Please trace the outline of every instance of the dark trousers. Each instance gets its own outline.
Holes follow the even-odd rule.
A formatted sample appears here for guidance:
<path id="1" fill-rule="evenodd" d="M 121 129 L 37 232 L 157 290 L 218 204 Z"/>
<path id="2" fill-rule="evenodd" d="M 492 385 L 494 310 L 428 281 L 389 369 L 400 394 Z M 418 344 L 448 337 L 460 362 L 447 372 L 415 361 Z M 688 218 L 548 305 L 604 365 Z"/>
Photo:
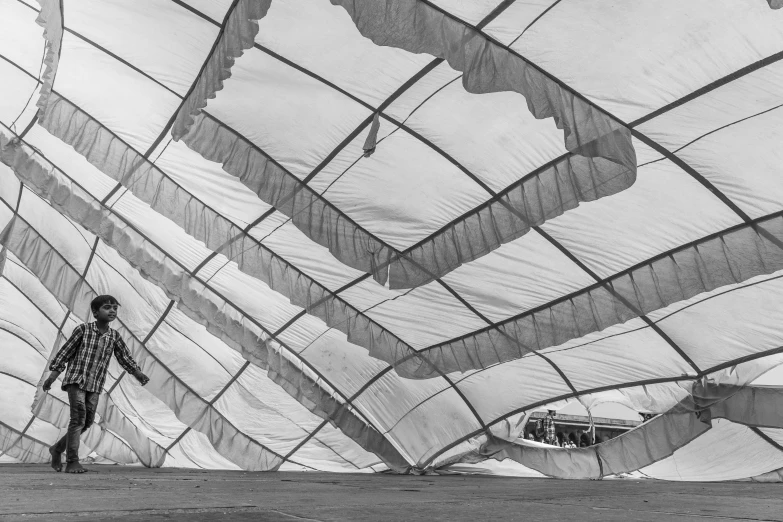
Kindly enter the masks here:
<path id="1" fill-rule="evenodd" d="M 67 450 L 66 457 L 66 462 L 79 462 L 78 454 L 81 434 L 89 428 L 93 423 L 100 396 L 100 392 L 87 392 L 79 388 L 79 384 L 70 384 L 65 387 L 68 394 L 70 409 L 70 420 L 67 434 L 60 439 L 55 445 L 53 449 L 56 452 L 61 454 Z"/>

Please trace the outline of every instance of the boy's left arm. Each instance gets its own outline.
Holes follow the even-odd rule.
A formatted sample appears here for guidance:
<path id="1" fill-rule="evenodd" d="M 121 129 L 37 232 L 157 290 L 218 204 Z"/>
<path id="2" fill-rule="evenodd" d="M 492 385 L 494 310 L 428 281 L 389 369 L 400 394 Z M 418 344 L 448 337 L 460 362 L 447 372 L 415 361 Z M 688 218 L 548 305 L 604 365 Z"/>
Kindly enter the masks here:
<path id="1" fill-rule="evenodd" d="M 128 373 L 132 375 L 140 382 L 142 386 L 146 385 L 149 379 L 141 370 L 137 364 L 133 359 L 127 346 L 124 342 L 122 338 L 118 336 L 117 340 L 114 345 L 114 354 L 119 363 Z"/>
<path id="2" fill-rule="evenodd" d="M 51 373 L 42 386 L 43 390 L 47 392 L 51 389 L 52 384 L 56 381 L 57 377 L 64 371 L 68 362 L 72 360 L 81 345 L 84 333 L 84 325 L 79 325 L 74 330 L 71 336 L 60 349 L 53 359 L 50 365 L 50 369 Z"/>

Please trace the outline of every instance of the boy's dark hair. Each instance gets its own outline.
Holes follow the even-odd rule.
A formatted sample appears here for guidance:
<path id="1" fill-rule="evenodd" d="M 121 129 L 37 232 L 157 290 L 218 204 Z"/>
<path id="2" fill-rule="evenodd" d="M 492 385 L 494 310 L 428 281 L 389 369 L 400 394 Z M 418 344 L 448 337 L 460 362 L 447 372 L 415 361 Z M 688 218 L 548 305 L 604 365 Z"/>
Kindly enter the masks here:
<path id="1" fill-rule="evenodd" d="M 93 299 L 90 304 L 92 313 L 96 312 L 99 308 L 105 304 L 116 304 L 120 307 L 120 304 L 117 299 L 110 295 L 100 295 Z"/>

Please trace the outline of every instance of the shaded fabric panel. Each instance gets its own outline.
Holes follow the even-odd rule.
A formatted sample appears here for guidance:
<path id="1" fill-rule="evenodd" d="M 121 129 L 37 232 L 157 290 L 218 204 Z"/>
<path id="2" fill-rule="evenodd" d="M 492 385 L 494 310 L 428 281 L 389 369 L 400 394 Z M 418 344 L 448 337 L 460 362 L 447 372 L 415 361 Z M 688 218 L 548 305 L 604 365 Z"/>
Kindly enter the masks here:
<path id="1" fill-rule="evenodd" d="M 165 459 L 165 449 L 151 440 L 129 420 L 117 406 L 109 394 L 104 394 L 101 398 L 97 412 L 100 416 L 102 422 L 112 431 L 116 431 L 136 453 L 138 459 L 145 467 L 160 467 Z"/>
<path id="2" fill-rule="evenodd" d="M 107 428 L 95 425 L 82 436 L 82 443 L 88 446 L 97 456 L 105 458 L 119 464 L 136 464 L 140 463 L 139 457 L 135 451 L 127 442 Z"/>
<path id="3" fill-rule="evenodd" d="M 358 418 L 351 407 L 337 400 L 324 390 L 315 380 L 296 368 L 295 364 L 283 356 L 282 352 L 277 352 L 270 350 L 265 366 L 268 370 L 269 377 L 316 415 L 328 421 L 364 449 L 370 451 L 380 457 L 387 466 L 398 471 L 405 471 L 410 466 L 407 461 L 381 433 Z"/>
<path id="4" fill-rule="evenodd" d="M 527 441 L 512 443 L 494 437 L 484 444 L 480 450 L 482 455 L 498 460 L 502 460 L 508 458 L 551 477 L 572 479 L 599 478 L 609 475 L 629 472 L 651 464 L 671 455 L 678 449 L 710 429 L 709 425 L 702 422 L 693 413 L 668 413 L 655 418 L 651 421 L 606 442 L 586 448 L 568 449 L 554 447 Z"/>
<path id="5" fill-rule="evenodd" d="M 63 15 L 61 8 L 62 4 L 60 0 L 37 0 L 41 8 L 36 22 L 45 29 L 43 35 L 46 42 L 46 48 L 44 60 L 45 68 L 42 78 L 42 84 L 37 105 L 41 109 L 46 109 L 53 87 L 59 63 L 64 28 Z"/>
<path id="6" fill-rule="evenodd" d="M 56 326 L 48 318 L 44 309 L 38 307 L 38 303 L 45 299 L 40 290 L 29 283 L 32 278 L 18 266 L 16 259 L 8 260 L 12 254 L 3 247 L 0 251 L 0 273 L 4 277 L 0 282 L 0 306 L 3 318 L 0 322 L 0 387 L 3 397 L 0 401 L 0 425 L 8 429 L 0 432 L 0 454 L 16 453 L 18 458 L 30 463 L 39 461 L 39 457 L 47 457 L 49 453 L 39 454 L 30 443 L 31 439 L 39 440 L 47 449 L 63 432 L 50 425 L 43 425 L 43 429 L 34 434 L 32 429 L 36 421 L 35 415 L 30 413 L 30 405 L 35 395 L 38 377 L 45 366 L 53 338 L 57 338 Z M 122 458 L 130 456 L 126 450 Z M 34 452 L 27 453 L 32 447 Z"/>
<path id="7" fill-rule="evenodd" d="M 179 378 L 137 339 L 133 338 L 128 344 L 134 357 L 151 380 L 145 387 L 165 404 L 170 407 L 178 419 L 195 430 L 205 434 L 216 450 L 227 459 L 247 470 L 266 471 L 277 469 L 282 461 L 281 457 L 240 431 L 228 421 L 208 402 L 197 394 Z"/>
<path id="8" fill-rule="evenodd" d="M 173 446 L 167 451 L 167 458 L 163 467 L 179 467 L 205 469 L 219 469 L 238 470 L 243 469 L 234 463 L 225 459 L 218 453 L 214 449 L 205 435 L 196 431 L 189 431 Z"/>
<path id="9" fill-rule="evenodd" d="M 783 388 L 722 385 L 706 380 L 695 382 L 692 393 L 669 412 L 659 416 L 609 441 L 587 448 L 572 449 L 553 448 L 541 444 L 524 441 L 513 443 L 494 437 L 482 446 L 480 454 L 499 460 L 509 458 L 552 477 L 565 478 L 593 478 L 639 470 L 669 457 L 711 428 L 711 419 L 721 418 L 736 423 L 752 427 L 783 428 L 783 414 L 781 410 Z"/>
<path id="10" fill-rule="evenodd" d="M 482 448 L 482 452 L 488 457 L 499 461 L 510 459 L 527 467 L 538 471 L 550 477 L 574 479 L 597 479 L 601 477 L 601 470 L 595 449 L 584 448 L 573 450 L 549 447 L 542 444 L 523 441 L 512 443 L 492 438 Z"/>
<path id="11" fill-rule="evenodd" d="M 780 349 L 774 349 L 773 355 L 738 363 L 695 380 L 649 384 L 629 388 L 605 391 L 582 396 L 578 399 L 589 409 L 605 402 L 616 402 L 638 411 L 654 411 L 665 408 L 663 414 L 616 438 L 593 447 L 604 476 L 632 471 L 669 457 L 674 451 L 700 436 L 708 429 L 713 419 L 725 419 L 732 422 L 771 431 L 779 429 L 783 416 L 779 412 L 782 387 L 748 385 L 772 365 L 780 364 Z M 514 444 L 546 451 L 561 450 L 543 444 L 516 440 L 519 434 L 510 428 L 522 412 L 510 417 L 501 417 L 489 423 L 493 440 L 477 449 L 477 443 L 482 436 L 466 439 L 460 444 L 438 456 L 436 463 L 478 462 Z M 578 472 L 587 460 L 582 456 L 542 455 L 535 456 L 539 466 L 551 466 L 555 469 L 564 463 Z M 550 408 L 566 404 L 558 402 L 546 406 Z M 569 468 L 557 472 L 570 473 Z M 524 420 L 516 426 L 527 424 Z"/>
<path id="12" fill-rule="evenodd" d="M 241 235 L 241 229 L 202 202 L 180 186 L 143 156 L 131 148 L 102 125 L 70 102 L 53 92 L 50 103 L 38 123 L 53 135 L 70 145 L 103 173 L 127 187 L 140 199 L 148 203 L 155 210 L 173 221 L 191 235 L 205 244 L 210 249 L 219 250 L 228 244 L 227 256 L 234 253 L 230 246 L 235 238 Z"/>
<path id="13" fill-rule="evenodd" d="M 448 273 L 461 265 L 487 254 L 501 245 L 523 236 L 533 227 L 577 207 L 579 203 L 592 201 L 624 190 L 634 184 L 635 174 L 623 166 L 605 159 L 569 155 L 553 165 L 531 175 L 526 175 L 488 203 L 477 208 L 406 252 L 403 256 L 391 263 L 389 276 L 391 288 L 404 288 L 420 286 Z"/>
<path id="14" fill-rule="evenodd" d="M 561 129 L 565 125 L 570 150 L 583 155 L 581 159 L 566 158 L 558 164 L 515 185 L 486 211 L 471 214 L 464 225 L 461 220 L 412 253 L 408 259 L 399 259 L 400 253 L 368 232 L 240 136 L 208 117 L 200 115 L 183 139 L 187 145 L 208 159 L 222 163 L 226 171 L 235 175 L 262 199 L 290 217 L 298 228 L 349 266 L 370 273 L 381 285 L 389 280 L 391 288 L 408 288 L 422 285 L 495 248 L 526 233 L 529 228 L 576 206 L 579 201 L 589 201 L 624 190 L 634 183 L 636 168 L 635 154 L 627 130 L 590 105 L 562 89 L 519 58 L 513 62 L 523 64 L 522 78 L 532 77 L 522 82 L 532 90 L 542 90 L 534 98 L 528 97 L 528 105 L 538 118 L 554 115 Z M 470 92 L 495 92 L 499 90 L 517 90 L 504 88 L 477 89 Z M 570 100 L 563 107 L 551 101 L 559 98 Z M 409 51 L 439 53 L 397 45 Z M 590 131 L 577 132 L 579 126 L 591 126 Z M 533 110 L 532 98 L 537 101 L 540 108 Z M 519 78 L 506 80 L 517 86 Z M 490 43 L 476 33 L 478 40 Z M 504 50 L 501 56 L 514 56 Z M 603 141 L 613 144 L 608 149 Z M 592 161 L 593 156 L 605 161 Z M 454 22 L 454 30 L 461 24 Z"/>
<path id="15" fill-rule="evenodd" d="M 177 307 L 195 321 L 205 326 L 207 330 L 233 348 L 239 351 L 244 358 L 269 372 L 269 377 L 304 406 L 315 414 L 329 421 L 364 449 L 377 455 L 391 468 L 402 472 L 410 466 L 405 458 L 374 428 L 362 420 L 346 405 L 336 398 L 336 394 L 329 385 L 314 375 L 310 375 L 304 365 L 290 360 L 276 342 L 254 342 L 253 339 L 260 339 L 261 333 L 251 326 L 242 325 L 233 320 L 221 327 L 214 319 L 208 320 L 203 313 L 192 310 L 180 302 Z M 217 319 L 225 320 L 217 314 Z"/>
<path id="16" fill-rule="evenodd" d="M 251 361 L 267 369 L 269 352 L 283 352 L 282 347 L 252 323 L 247 316 L 227 303 L 203 283 L 194 278 L 165 254 L 134 230 L 120 217 L 104 208 L 80 187 L 72 183 L 65 175 L 30 151 L 24 149 L 18 141 L 12 143 L 0 135 L 0 159 L 12 165 L 17 176 L 64 214 L 99 236 L 148 279 L 156 284 L 178 303 L 178 308 Z M 345 434 L 360 436 L 357 442 L 365 449 L 379 455 L 390 466 L 400 467 L 406 461 L 389 445 L 385 444 L 382 436 L 363 435 L 361 429 L 354 427 Z M 184 417 L 192 422 L 200 422 L 196 428 L 208 435 L 221 435 L 224 428 L 218 421 L 223 418 L 210 408 L 205 414 L 199 413 L 196 418 Z M 7 227 L 1 239 L 5 245 L 12 244 L 15 238 L 35 234 L 20 218 Z M 299 370 L 289 364 L 286 369 L 293 374 L 286 376 L 289 382 L 300 383 Z M 236 447 L 215 438 L 217 451 L 237 451 Z M 324 399 L 335 391 L 326 383 L 320 380 L 316 386 L 324 389 Z M 365 424 L 348 411 L 349 423 Z M 18 252 L 9 246 L 10 250 L 22 259 Z M 178 407 L 170 405 L 179 416 Z"/>
<path id="17" fill-rule="evenodd" d="M 693 400 L 691 394 L 698 382 L 689 379 L 672 382 L 664 382 L 598 392 L 580 396 L 579 401 L 589 410 L 603 403 L 615 403 L 623 405 L 634 411 L 649 413 L 665 413 L 688 400 Z M 727 390 L 739 390 L 753 382 L 772 368 L 783 365 L 783 354 L 776 348 L 769 353 L 762 352 L 750 360 L 729 361 L 731 364 L 722 369 L 711 371 L 706 375 L 706 379 Z M 684 409 L 685 413 L 698 410 L 693 404 L 689 409 Z M 727 393 L 720 393 L 718 397 L 728 397 Z"/>
<path id="18" fill-rule="evenodd" d="M 152 244 L 115 213 L 108 210 L 78 185 L 74 184 L 62 173 L 31 150 L 22 146 L 20 141 L 8 141 L 0 134 L 0 159 L 13 168 L 14 172 L 33 190 L 51 203 L 56 209 L 97 235 L 146 277 L 162 288 L 170 298 L 176 298 L 179 308 L 186 307 L 195 315 L 205 314 L 202 321 L 207 319 L 232 342 L 233 346 L 243 346 L 252 351 L 259 345 L 268 341 L 268 336 L 263 332 L 247 325 L 248 320 L 241 312 L 229 306 L 210 289 L 187 273 L 185 269 Z"/>
<path id="19" fill-rule="evenodd" d="M 485 330 L 427 351 L 426 359 L 411 353 L 409 348 L 378 325 L 361 316 L 355 315 L 355 310 L 342 303 L 323 303 L 323 311 L 311 306 L 311 312 L 346 332 L 350 341 L 368 348 L 373 356 L 395 365 L 399 375 L 414 378 L 433 378 L 440 372 L 464 371 L 518 358 L 530 351 L 560 344 L 570 339 L 623 322 L 638 315 L 637 310 L 646 313 L 719 286 L 738 282 L 759 274 L 768 273 L 783 267 L 783 253 L 779 247 L 783 221 L 779 216 L 747 225 L 708 239 L 609 280 L 611 291 L 602 286 L 592 287 L 550 307 L 501 323 L 497 329 Z M 237 262 L 248 271 L 253 258 L 242 256 Z M 287 295 L 301 295 L 300 290 L 289 288 Z M 167 276 L 157 276 L 158 280 L 172 280 Z M 284 285 L 273 285 L 274 289 L 285 289 Z M 303 288 L 312 289 L 303 279 Z M 181 295 L 181 290 L 167 289 Z M 173 183 L 170 190 L 179 190 Z"/>
<path id="20" fill-rule="evenodd" d="M 305 309 L 331 326 L 347 334 L 350 341 L 366 348 L 372 353 L 394 352 L 398 359 L 411 354 L 412 350 L 406 343 L 323 286 L 234 224 L 190 194 L 151 162 L 125 144 L 100 124 L 67 100 L 54 93 L 40 123 L 45 129 L 71 146 L 104 173 L 128 187 L 135 196 L 150 204 L 151 208 L 173 221 L 194 238 L 203 241 L 208 248 L 220 252 L 236 262 L 241 271 L 261 280 L 274 290 L 288 297 L 292 303 Z M 287 178 L 272 162 L 265 162 L 266 171 L 250 168 L 251 172 L 271 174 L 271 178 L 262 175 L 259 180 L 274 179 L 273 172 L 279 172 L 282 180 Z M 215 132 L 226 132 L 224 127 L 215 127 Z M 255 150 L 248 145 L 246 153 L 253 154 Z M 200 114 L 196 119 L 200 121 L 206 116 Z M 207 143 L 219 141 L 213 137 Z"/>
<path id="21" fill-rule="evenodd" d="M 714 419 L 712 429 L 677 451 L 670 457 L 641 469 L 641 473 L 655 479 L 685 481 L 720 481 L 737 480 L 755 476 L 780 468 L 783 464 L 783 452 L 777 447 L 764 440 L 754 429 L 722 419 Z"/>
<path id="22" fill-rule="evenodd" d="M 629 129 L 593 105 L 564 88 L 527 61 L 492 41 L 484 34 L 420 0 L 372 0 L 360 2 L 353 0 L 331 0 L 332 4 L 341 6 L 347 11 L 362 34 L 378 45 L 398 47 L 413 53 L 426 53 L 447 60 L 451 67 L 464 73 L 462 82 L 466 91 L 477 94 L 504 91 L 515 91 L 525 96 L 530 111 L 537 118 L 554 117 L 557 127 L 564 130 L 566 149 L 584 156 L 604 158 L 624 166 L 634 174 L 636 169 L 636 160 Z"/>
<path id="23" fill-rule="evenodd" d="M 51 457 L 48 450 L 49 445 L 0 422 L 0 449 L 4 454 L 12 457 L 23 463 L 41 463 L 48 462 Z"/>
<path id="24" fill-rule="evenodd" d="M 242 56 L 243 51 L 253 47 L 255 37 L 258 32 L 258 20 L 266 16 L 272 0 L 239 0 L 228 16 L 218 40 L 202 69 L 199 76 L 178 111 L 171 131 L 173 139 L 177 141 L 188 132 L 189 127 L 194 123 L 193 116 L 198 115 L 207 104 L 207 100 L 215 97 L 215 93 L 223 88 L 223 81 L 231 77 L 231 69 L 236 58 Z"/>
<path id="25" fill-rule="evenodd" d="M 542 309 L 531 311 L 483 330 L 423 351 L 432 366 L 422 364 L 412 371 L 406 365 L 404 376 L 412 378 L 431 378 L 437 375 L 435 368 L 446 373 L 481 368 L 518 358 L 528 352 L 554 346 L 639 316 L 722 286 L 738 283 L 758 275 L 769 274 L 783 268 L 783 216 L 776 215 L 723 232 L 692 245 L 687 245 L 664 257 L 660 257 L 607 280 L 606 285 L 594 285 Z"/>
<path id="26" fill-rule="evenodd" d="M 711 412 L 714 417 L 721 417 L 729 419 L 735 422 L 751 426 L 783 428 L 783 388 L 768 388 L 748 387 L 742 389 L 730 399 L 711 408 Z"/>
<path id="27" fill-rule="evenodd" d="M 481 448 L 486 444 L 489 439 L 489 435 L 480 435 L 463 442 L 444 452 L 433 460 L 428 467 L 438 471 L 449 468 L 450 466 L 464 464 L 475 464 L 488 461 L 487 457 L 481 454 Z M 498 443 L 504 438 L 500 437 Z"/>
<path id="28" fill-rule="evenodd" d="M 678 408 L 699 411 L 708 411 L 712 418 L 721 418 L 749 426 L 771 428 L 783 428 L 783 388 L 774 387 L 742 386 L 718 384 L 704 378 L 694 385 L 692 394 L 689 400 L 683 402 Z"/>
<path id="29" fill-rule="evenodd" d="M 291 455 L 296 461 L 312 462 L 315 468 L 323 467 L 327 469 L 348 470 L 359 472 L 369 472 L 381 469 L 388 469 L 377 456 L 362 449 L 340 430 L 327 423 L 313 436 L 311 440 Z M 337 451 L 343 459 L 334 464 L 331 459 L 323 460 L 325 454 Z"/>
<path id="30" fill-rule="evenodd" d="M 553 165 L 523 177 L 487 203 L 462 216 L 408 251 L 400 252 L 367 231 L 335 206 L 244 138 L 207 114 L 200 114 L 182 142 L 209 160 L 221 163 L 226 172 L 235 176 L 263 200 L 290 218 L 295 226 L 315 242 L 327 248 L 340 261 L 353 268 L 372 274 L 376 281 L 396 289 L 420 286 L 448 273 L 463 264 L 485 255 L 498 247 L 527 233 L 531 228 L 576 207 L 581 202 L 592 201 L 627 189 L 635 181 L 635 172 L 606 159 L 569 155 Z"/>
<path id="31" fill-rule="evenodd" d="M 341 211 L 256 147 L 248 140 L 219 123 L 209 115 L 199 114 L 188 134 L 181 138 L 185 144 L 208 160 L 221 163 L 226 172 L 235 176 L 261 199 L 292 219 L 293 224 L 315 242 L 328 248 L 335 257 L 347 265 L 371 274 L 381 284 L 385 284 L 388 277 L 388 266 L 395 254 L 395 250 L 369 233 Z"/>
<path id="32" fill-rule="evenodd" d="M 103 173 L 127 187 L 140 199 L 150 204 L 152 208 L 173 221 L 197 239 L 203 241 L 208 248 L 218 250 L 241 233 L 241 229 L 186 191 L 153 164 L 76 106 L 56 93 L 52 93 L 49 105 L 42 114 L 39 123 L 50 133 L 72 147 Z"/>
<path id="33" fill-rule="evenodd" d="M 755 476 L 749 479 L 754 482 L 765 483 L 778 483 L 783 482 L 783 468 L 777 470 L 771 471 L 761 475 Z M 781 6 L 783 6 L 783 2 L 781 2 Z"/>
<path id="34" fill-rule="evenodd" d="M 655 417 L 650 421 L 618 437 L 595 446 L 597 452 L 602 461 L 603 475 L 607 475 L 625 473 L 636 470 L 669 456 L 678 448 L 683 446 L 710 429 L 709 425 L 703 422 L 695 414 L 686 414 L 670 413 Z"/>

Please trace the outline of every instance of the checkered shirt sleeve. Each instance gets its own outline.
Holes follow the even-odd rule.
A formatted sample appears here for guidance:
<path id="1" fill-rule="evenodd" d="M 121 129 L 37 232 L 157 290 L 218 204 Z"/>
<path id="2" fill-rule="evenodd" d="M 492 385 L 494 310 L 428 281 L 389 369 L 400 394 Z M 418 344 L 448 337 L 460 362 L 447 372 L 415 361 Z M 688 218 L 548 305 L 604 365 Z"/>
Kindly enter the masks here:
<path id="1" fill-rule="evenodd" d="M 74 329 L 71 336 L 60 349 L 52 361 L 49 367 L 50 371 L 56 371 L 62 373 L 66 368 L 66 364 L 73 359 L 81 345 L 86 325 L 82 324 Z"/>
<path id="2" fill-rule="evenodd" d="M 118 362 L 127 373 L 134 374 L 141 369 L 133 359 L 127 346 L 121 336 L 117 335 L 114 344 L 114 354 Z"/>

